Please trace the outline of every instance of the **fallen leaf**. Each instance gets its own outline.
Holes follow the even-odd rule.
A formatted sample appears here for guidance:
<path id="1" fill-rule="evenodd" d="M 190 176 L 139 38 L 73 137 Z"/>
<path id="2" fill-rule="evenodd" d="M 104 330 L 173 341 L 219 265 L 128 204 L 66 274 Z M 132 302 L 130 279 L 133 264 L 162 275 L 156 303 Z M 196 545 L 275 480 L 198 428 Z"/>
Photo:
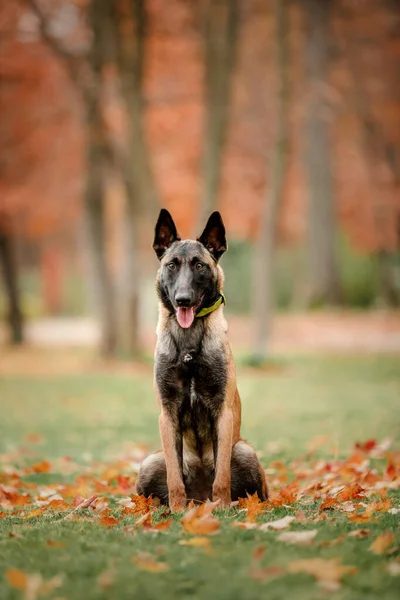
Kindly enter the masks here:
<path id="1" fill-rule="evenodd" d="M 100 520 L 100 525 L 110 528 L 111 528 L 118 524 L 119 520 L 114 517 L 110 515 L 104 515 Z"/>
<path id="2" fill-rule="evenodd" d="M 97 579 L 98 585 L 104 589 L 105 589 L 109 588 L 112 584 L 114 580 L 115 575 L 115 571 L 109 569 L 100 573 Z"/>
<path id="3" fill-rule="evenodd" d="M 366 523 L 376 520 L 369 515 L 364 513 L 360 514 L 352 515 L 348 517 L 348 520 L 354 523 Z"/>
<path id="4" fill-rule="evenodd" d="M 251 523 L 255 522 L 257 516 L 263 513 L 265 509 L 266 503 L 261 502 L 258 496 L 257 492 L 252 495 L 247 494 L 247 498 L 239 498 L 239 508 L 247 511 L 247 520 Z"/>
<path id="5" fill-rule="evenodd" d="M 185 531 L 193 535 L 209 535 L 217 533 L 221 526 L 218 520 L 211 512 L 215 507 L 215 503 L 209 503 L 206 508 L 205 504 L 194 507 L 194 508 L 187 512 L 185 516 L 181 519 L 181 523 Z"/>
<path id="6" fill-rule="evenodd" d="M 146 552 L 140 552 L 137 556 L 132 558 L 132 562 L 137 565 L 140 569 L 155 573 L 166 572 L 169 568 L 167 563 L 158 561 L 154 559 L 152 555 Z"/>
<path id="7" fill-rule="evenodd" d="M 211 541 L 209 537 L 201 536 L 196 536 L 188 539 L 184 539 L 179 541 L 179 545 L 187 546 L 200 547 L 207 551 L 211 550 Z"/>
<path id="8" fill-rule="evenodd" d="M 392 545 L 395 540 L 395 536 L 391 531 L 387 531 L 377 536 L 377 537 L 371 545 L 369 549 L 376 554 L 384 554 L 388 548 Z"/>
<path id="9" fill-rule="evenodd" d="M 272 521 L 263 524 L 258 528 L 262 531 L 266 531 L 269 529 L 279 530 L 283 529 L 287 527 L 295 520 L 295 516 L 293 516 L 288 515 L 278 520 Z"/>
<path id="10" fill-rule="evenodd" d="M 331 591 L 336 591 L 340 589 L 340 583 L 343 576 L 349 574 L 355 574 L 358 570 L 356 567 L 341 565 L 339 558 L 326 559 L 318 558 L 312 558 L 308 559 L 302 559 L 289 563 L 286 570 L 290 573 L 306 573 L 315 577 L 319 585 L 325 589 Z"/>
<path id="11" fill-rule="evenodd" d="M 358 529 L 348 533 L 348 536 L 353 537 L 357 539 L 363 539 L 369 535 L 370 535 L 370 530 L 368 529 Z"/>
<path id="12" fill-rule="evenodd" d="M 240 529 L 247 530 L 255 529 L 259 526 L 255 523 L 247 521 L 234 521 L 230 523 L 232 524 L 230 525 Z"/>
<path id="13" fill-rule="evenodd" d="M 154 508 L 154 500 L 151 496 L 147 497 L 133 494 L 131 496 L 131 500 L 134 504 L 134 507 L 131 509 L 129 509 L 129 513 L 124 514 L 130 514 L 134 515 L 145 514 L 151 511 L 152 508 Z"/>
<path id="14" fill-rule="evenodd" d="M 339 536 L 339 537 L 332 540 L 329 540 L 321 541 L 319 544 L 320 547 L 331 547 L 339 544 L 343 542 L 345 538 L 345 536 Z"/>
<path id="15" fill-rule="evenodd" d="M 356 483 L 345 486 L 345 488 L 338 493 L 336 497 L 339 501 L 347 501 L 353 499 L 359 499 L 364 497 L 364 489 L 358 484 Z"/>
<path id="16" fill-rule="evenodd" d="M 277 539 L 283 542 L 305 546 L 308 546 L 312 544 L 312 540 L 314 539 L 318 532 L 318 530 L 314 529 L 315 530 L 298 531 L 284 532 L 280 534 Z"/>
<path id="17" fill-rule="evenodd" d="M 44 460 L 39 463 L 32 464 L 32 468 L 35 473 L 47 473 L 51 470 L 51 466 L 50 462 Z"/>
<path id="18" fill-rule="evenodd" d="M 60 548 L 65 546 L 65 544 L 61 542 L 53 540 L 47 540 L 46 543 L 47 546 L 52 547 Z"/>
<path id="19" fill-rule="evenodd" d="M 399 576 L 400 574 L 400 560 L 398 559 L 396 560 L 390 561 L 387 566 L 387 570 L 390 575 L 393 576 Z"/>
<path id="20" fill-rule="evenodd" d="M 29 576 L 28 574 L 22 571 L 17 569 L 10 568 L 6 570 L 6 575 L 8 582 L 10 586 L 17 589 L 24 590 L 27 584 L 27 580 Z"/>
<path id="21" fill-rule="evenodd" d="M 23 539 L 23 536 L 20 534 L 15 532 L 9 531 L 8 533 L 8 537 L 10 538 L 14 538 Z"/>
<path id="22" fill-rule="evenodd" d="M 334 508 L 335 507 L 339 504 L 339 500 L 338 499 L 334 497 L 328 496 L 325 500 L 320 506 L 319 508 L 321 511 L 324 510 L 329 510 Z"/>
<path id="23" fill-rule="evenodd" d="M 254 567 L 249 570 L 249 574 L 251 578 L 257 581 L 264 581 L 271 578 L 278 577 L 284 574 L 284 568 L 277 566 L 269 566 L 264 568 L 260 567 Z"/>
<path id="24" fill-rule="evenodd" d="M 26 520 L 27 519 L 41 516 L 46 510 L 47 508 L 44 506 L 31 511 L 27 514 L 22 516 L 22 518 Z"/>

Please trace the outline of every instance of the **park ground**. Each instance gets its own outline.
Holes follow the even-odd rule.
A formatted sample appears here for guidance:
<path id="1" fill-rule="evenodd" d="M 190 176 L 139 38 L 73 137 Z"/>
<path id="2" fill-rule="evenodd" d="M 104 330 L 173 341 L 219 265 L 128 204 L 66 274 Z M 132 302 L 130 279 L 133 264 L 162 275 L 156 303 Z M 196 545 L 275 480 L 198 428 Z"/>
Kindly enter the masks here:
<path id="1" fill-rule="evenodd" d="M 257 448 L 271 486 L 271 502 L 261 506 L 253 497 L 228 510 L 211 507 L 175 515 L 132 496 L 138 465 L 147 453 L 158 447 L 157 408 L 152 389 L 151 364 L 99 363 L 88 349 L 33 348 L 0 354 L 0 597 L 5 600 L 47 598 L 56 600 L 157 598 L 238 599 L 282 598 L 371 600 L 397 598 L 400 585 L 399 515 L 400 503 L 400 353 L 388 349 L 323 352 L 310 351 L 278 353 L 269 367 L 259 372 L 244 365 L 240 351 L 237 355 L 239 387 L 243 404 L 243 436 Z"/>

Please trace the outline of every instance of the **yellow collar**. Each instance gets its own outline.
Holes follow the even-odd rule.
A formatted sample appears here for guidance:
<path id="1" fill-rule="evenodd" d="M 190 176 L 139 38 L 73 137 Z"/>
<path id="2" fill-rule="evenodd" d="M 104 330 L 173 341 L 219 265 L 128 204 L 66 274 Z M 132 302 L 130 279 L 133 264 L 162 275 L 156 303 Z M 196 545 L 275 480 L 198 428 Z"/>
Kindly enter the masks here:
<path id="1" fill-rule="evenodd" d="M 214 304 L 208 307 L 204 307 L 194 316 L 199 317 L 203 317 L 209 314 L 214 311 L 222 305 L 220 304 L 225 304 L 226 302 L 225 298 L 223 293 L 221 292 L 218 298 Z"/>

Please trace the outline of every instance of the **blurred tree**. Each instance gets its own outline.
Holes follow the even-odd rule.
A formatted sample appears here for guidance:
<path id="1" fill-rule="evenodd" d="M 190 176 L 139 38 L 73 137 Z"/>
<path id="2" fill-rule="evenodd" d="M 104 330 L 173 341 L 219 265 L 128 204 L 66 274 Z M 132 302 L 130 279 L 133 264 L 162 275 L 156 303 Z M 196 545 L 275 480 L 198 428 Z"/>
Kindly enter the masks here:
<path id="1" fill-rule="evenodd" d="M 126 221 L 124 225 L 125 243 L 125 271 L 124 284 L 121 289 L 123 297 L 121 305 L 120 342 L 127 351 L 137 357 L 141 352 L 140 327 L 139 319 L 141 282 L 142 277 L 141 268 L 143 250 L 140 243 L 140 231 L 149 216 L 155 222 L 157 210 L 159 206 L 158 193 L 154 178 L 144 126 L 143 82 L 147 20 L 146 0 L 115 0 L 113 3 L 112 18 L 117 67 L 122 97 L 124 102 L 128 121 L 128 141 L 119 159 L 126 195 Z"/>
<path id="2" fill-rule="evenodd" d="M 254 298 L 253 310 L 254 324 L 253 349 L 253 362 L 260 363 L 265 361 L 269 349 L 268 344 L 271 330 L 274 306 L 273 274 L 277 224 L 279 207 L 282 197 L 285 174 L 286 158 L 288 142 L 289 75 L 288 44 L 288 29 L 286 0 L 274 0 L 275 29 L 275 67 L 278 91 L 276 100 L 277 104 L 275 144 L 273 149 L 269 167 L 268 188 L 262 205 L 258 232 L 255 249 L 253 290 Z"/>
<path id="3" fill-rule="evenodd" d="M 20 344 L 24 341 L 23 330 L 23 320 L 21 302 L 18 283 L 17 264 L 15 258 L 15 254 L 13 230 L 11 225 L 4 217 L 0 219 L 0 257 L 1 269 L 3 274 L 4 288 L 8 306 L 7 311 L 7 318 L 10 334 L 10 340 L 12 344 Z"/>
<path id="4" fill-rule="evenodd" d="M 308 301 L 310 305 L 318 305 L 322 303 L 337 303 L 340 297 L 339 282 L 335 252 L 336 215 L 334 197 L 329 124 L 331 119 L 329 101 L 329 75 L 331 44 L 331 14 L 332 0 L 302 0 L 307 25 L 305 39 L 305 68 L 308 87 L 305 123 L 305 165 L 308 178 L 309 204 L 308 235 L 308 254 L 309 264 Z"/>
<path id="5" fill-rule="evenodd" d="M 70 50 L 57 39 L 50 31 L 48 15 L 43 11 L 41 3 L 36 0 L 29 0 L 29 5 L 39 19 L 41 36 L 63 64 L 82 102 L 83 107 L 86 142 L 86 186 L 84 204 L 88 245 L 102 330 L 101 350 L 103 354 L 110 355 L 116 350 L 117 336 L 115 302 L 111 277 L 108 268 L 105 253 L 104 229 L 105 179 L 113 154 L 102 112 L 101 102 L 102 80 L 102 73 L 109 57 L 109 12 L 107 3 L 100 0 L 91 0 L 88 11 L 88 23 L 93 36 L 89 48 L 80 53 Z"/>
<path id="6" fill-rule="evenodd" d="M 392 200 L 393 192 L 400 179 L 400 168 L 397 154 L 398 150 L 387 136 L 372 107 L 373 101 L 362 57 L 367 48 L 363 48 L 363 40 L 357 33 L 357 16 L 354 10 L 354 6 L 350 5 L 342 10 L 342 25 L 341 39 L 344 49 L 345 60 L 349 70 L 352 87 L 352 106 L 359 123 L 359 132 L 358 141 L 368 180 L 368 195 L 367 199 L 371 202 L 376 234 L 376 253 L 378 260 L 380 279 L 380 298 L 386 305 L 395 307 L 400 305 L 399 267 L 396 254 L 400 251 L 400 218 L 396 213 L 396 204 Z M 387 98 L 393 97 L 400 104 L 400 86 L 397 72 L 392 63 L 388 65 L 382 44 L 380 48 L 375 48 L 375 55 L 384 74 L 381 85 Z M 394 4 L 386 3 L 386 11 L 396 10 Z M 390 31 L 383 34 L 391 35 Z M 374 39 L 375 47 L 378 43 Z"/>
<path id="7" fill-rule="evenodd" d="M 220 181 L 225 141 L 229 116 L 229 112 L 231 85 L 236 53 L 238 22 L 238 11 L 237 0 L 208 0 L 206 5 L 205 44 L 205 130 L 203 164 L 203 188 L 199 220 L 196 228 L 200 232 L 210 213 L 215 210 Z"/>

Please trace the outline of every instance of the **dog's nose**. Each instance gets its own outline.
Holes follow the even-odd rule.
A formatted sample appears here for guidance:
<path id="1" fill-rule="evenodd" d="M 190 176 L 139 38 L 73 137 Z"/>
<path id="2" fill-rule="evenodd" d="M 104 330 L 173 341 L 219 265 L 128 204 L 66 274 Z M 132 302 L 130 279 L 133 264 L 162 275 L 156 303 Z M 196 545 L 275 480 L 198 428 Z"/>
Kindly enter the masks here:
<path id="1" fill-rule="evenodd" d="M 176 304 L 180 307 L 189 307 L 191 303 L 191 297 L 189 294 L 185 293 L 178 293 L 175 298 Z"/>

